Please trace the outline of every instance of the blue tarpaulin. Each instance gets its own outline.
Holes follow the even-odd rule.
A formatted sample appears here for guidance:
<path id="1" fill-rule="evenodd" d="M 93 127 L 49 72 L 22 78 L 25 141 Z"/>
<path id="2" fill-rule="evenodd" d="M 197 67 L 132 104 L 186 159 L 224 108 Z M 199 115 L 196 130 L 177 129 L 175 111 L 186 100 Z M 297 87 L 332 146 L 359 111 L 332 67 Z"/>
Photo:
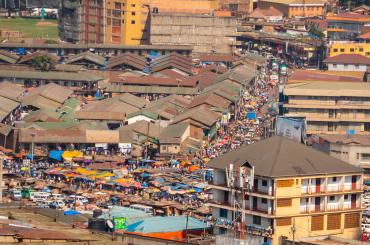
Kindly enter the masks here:
<path id="1" fill-rule="evenodd" d="M 61 161 L 62 159 L 62 157 L 63 151 L 53 150 L 51 151 L 49 151 L 49 158 L 54 160 Z"/>
<path id="2" fill-rule="evenodd" d="M 66 210 L 65 212 L 64 210 L 64 215 L 68 215 L 66 216 L 70 215 L 74 215 L 81 214 L 75 210 Z"/>
<path id="3" fill-rule="evenodd" d="M 246 115 L 246 119 L 252 120 L 256 119 L 256 112 L 250 111 L 248 111 Z"/>

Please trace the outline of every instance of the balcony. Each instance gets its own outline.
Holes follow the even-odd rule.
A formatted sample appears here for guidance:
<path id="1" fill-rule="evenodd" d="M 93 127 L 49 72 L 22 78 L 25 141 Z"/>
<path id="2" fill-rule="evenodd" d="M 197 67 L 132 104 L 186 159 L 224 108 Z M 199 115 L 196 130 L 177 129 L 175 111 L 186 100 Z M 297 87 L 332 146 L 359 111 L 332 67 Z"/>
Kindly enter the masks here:
<path id="1" fill-rule="evenodd" d="M 301 205 L 300 208 L 300 213 L 316 213 L 325 211 L 325 205 L 323 204 L 319 204 L 321 205 Z"/>
<path id="2" fill-rule="evenodd" d="M 273 210 L 271 206 L 266 210 L 266 209 L 257 208 L 253 208 L 251 209 L 248 204 L 249 201 L 246 201 L 245 211 L 250 211 L 260 213 L 262 214 L 273 215 Z M 221 208 L 230 209 L 234 210 L 234 205 L 233 205 L 228 202 L 220 201 L 211 199 L 207 202 L 210 204 L 213 204 L 218 206 Z"/>
<path id="3" fill-rule="evenodd" d="M 344 187 L 345 186 L 337 184 L 335 185 L 328 185 L 327 188 L 327 192 L 339 192 L 343 191 Z"/>
<path id="4" fill-rule="evenodd" d="M 345 183 L 344 186 L 344 191 L 362 191 L 363 187 L 363 185 L 359 183 Z"/>

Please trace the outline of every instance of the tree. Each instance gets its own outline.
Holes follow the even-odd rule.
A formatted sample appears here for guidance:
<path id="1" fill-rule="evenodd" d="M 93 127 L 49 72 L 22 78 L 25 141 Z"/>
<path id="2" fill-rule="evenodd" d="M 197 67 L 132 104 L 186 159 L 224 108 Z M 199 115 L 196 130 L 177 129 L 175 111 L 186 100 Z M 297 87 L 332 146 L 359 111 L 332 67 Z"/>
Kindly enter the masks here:
<path id="1" fill-rule="evenodd" d="M 309 30 L 309 34 L 312 36 L 322 40 L 325 38 L 325 34 L 317 28 L 315 26 L 311 26 Z"/>
<path id="2" fill-rule="evenodd" d="M 35 69 L 43 71 L 48 71 L 52 70 L 55 66 L 55 62 L 48 56 L 46 55 L 42 55 L 36 57 L 31 60 L 31 64 Z"/>

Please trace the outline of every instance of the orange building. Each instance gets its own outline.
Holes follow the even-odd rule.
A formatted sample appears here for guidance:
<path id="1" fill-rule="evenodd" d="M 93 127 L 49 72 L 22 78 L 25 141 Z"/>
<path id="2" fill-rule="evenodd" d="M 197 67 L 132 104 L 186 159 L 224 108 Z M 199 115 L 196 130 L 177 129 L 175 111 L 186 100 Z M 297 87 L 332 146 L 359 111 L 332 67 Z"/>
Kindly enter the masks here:
<path id="1" fill-rule="evenodd" d="M 262 9 L 267 9 L 273 7 L 279 10 L 283 13 L 285 17 L 291 18 L 298 17 L 306 17 L 321 16 L 325 15 L 325 0 L 262 0 L 258 2 L 258 7 Z"/>

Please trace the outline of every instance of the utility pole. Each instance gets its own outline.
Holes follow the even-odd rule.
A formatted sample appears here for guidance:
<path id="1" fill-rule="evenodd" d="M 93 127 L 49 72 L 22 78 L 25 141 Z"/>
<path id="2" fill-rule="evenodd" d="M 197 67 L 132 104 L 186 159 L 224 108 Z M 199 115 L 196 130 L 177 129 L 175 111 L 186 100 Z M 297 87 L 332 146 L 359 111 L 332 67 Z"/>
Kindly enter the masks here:
<path id="1" fill-rule="evenodd" d="M 3 192 L 3 168 L 4 156 L 1 152 L 0 155 L 0 203 L 2 203 L 3 199 L 2 200 Z"/>
<path id="2" fill-rule="evenodd" d="M 293 218 L 293 226 L 291 228 L 292 237 L 293 241 L 293 245 L 295 244 L 295 235 L 296 229 L 295 222 L 295 218 Z"/>

